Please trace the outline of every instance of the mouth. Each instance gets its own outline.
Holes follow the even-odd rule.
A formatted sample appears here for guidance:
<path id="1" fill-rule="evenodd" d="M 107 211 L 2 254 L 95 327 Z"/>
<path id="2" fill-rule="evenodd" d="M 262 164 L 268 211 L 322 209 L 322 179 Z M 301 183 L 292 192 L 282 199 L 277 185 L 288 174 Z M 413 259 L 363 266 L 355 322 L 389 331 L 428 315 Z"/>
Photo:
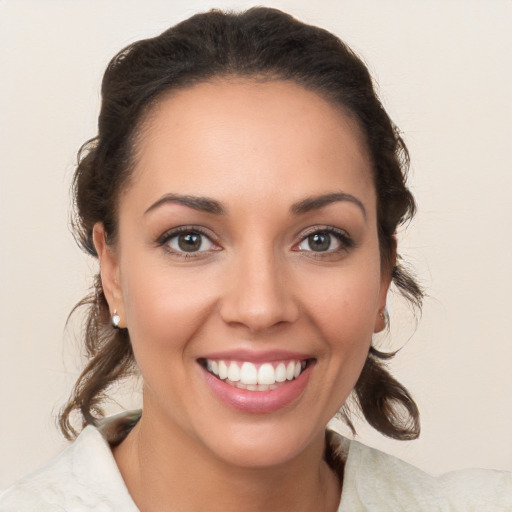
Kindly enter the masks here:
<path id="1" fill-rule="evenodd" d="M 254 363 L 250 361 L 239 361 L 224 359 L 217 359 L 201 358 L 197 361 L 207 372 L 219 380 L 233 387 L 244 390 L 261 392 L 275 390 L 290 382 L 295 380 L 310 366 L 314 363 L 315 359 L 311 358 L 299 360 L 297 359 L 277 361 Z"/>

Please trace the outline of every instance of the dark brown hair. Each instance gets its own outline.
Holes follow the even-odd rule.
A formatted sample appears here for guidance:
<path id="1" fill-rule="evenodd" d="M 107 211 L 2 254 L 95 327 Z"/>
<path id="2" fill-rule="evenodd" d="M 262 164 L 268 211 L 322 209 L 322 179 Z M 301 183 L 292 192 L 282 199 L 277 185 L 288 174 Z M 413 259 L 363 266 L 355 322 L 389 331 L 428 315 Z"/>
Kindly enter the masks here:
<path id="1" fill-rule="evenodd" d="M 107 67 L 102 84 L 102 102 L 97 136 L 81 148 L 73 184 L 75 207 L 73 226 L 77 242 L 89 254 L 97 256 L 92 237 L 94 223 L 103 222 L 109 244 L 115 241 L 117 228 L 116 207 L 120 191 L 127 183 L 131 170 L 133 147 L 144 116 L 164 93 L 197 83 L 230 76 L 272 80 L 289 80 L 315 92 L 354 117 L 362 128 L 373 166 L 373 176 L 377 195 L 378 233 L 383 270 L 392 272 L 393 282 L 407 299 L 417 306 L 421 305 L 422 291 L 411 276 L 394 262 L 396 228 L 414 215 L 415 202 L 405 183 L 409 163 L 407 150 L 397 130 L 377 98 L 368 70 L 361 60 L 338 38 L 325 30 L 299 22 L 287 14 L 271 8 L 254 8 L 240 13 L 228 13 L 215 10 L 193 16 L 153 38 L 133 43 L 115 56 Z M 102 416 L 101 403 L 111 385 L 136 370 L 128 329 L 115 330 L 110 324 L 110 313 L 98 275 L 93 293 L 79 304 L 89 306 L 85 329 L 85 344 L 88 362 L 76 384 L 72 396 L 60 415 L 60 427 L 68 439 L 76 435 L 70 421 L 71 412 L 80 411 L 84 424 L 93 424 Z M 388 356 L 372 348 L 353 393 L 356 403 L 369 423 L 385 435 L 398 439 L 412 439 L 419 435 L 419 414 L 416 406 L 406 389 L 393 378 L 385 368 L 384 361 Z M 347 408 L 341 411 L 350 425 Z"/>

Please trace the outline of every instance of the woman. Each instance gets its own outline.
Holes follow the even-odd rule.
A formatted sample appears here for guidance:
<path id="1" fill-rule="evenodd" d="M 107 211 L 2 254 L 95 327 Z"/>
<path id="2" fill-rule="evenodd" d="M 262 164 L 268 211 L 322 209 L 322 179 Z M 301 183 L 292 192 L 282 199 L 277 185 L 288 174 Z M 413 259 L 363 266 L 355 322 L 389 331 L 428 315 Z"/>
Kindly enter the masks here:
<path id="1" fill-rule="evenodd" d="M 238 15 L 215 12 L 194 16 L 158 37 L 133 44 L 113 59 L 104 76 L 98 137 L 84 146 L 74 181 L 77 238 L 84 249 L 99 258 L 101 272 L 91 301 L 85 341 L 91 357 L 60 420 L 65 435 L 75 436 L 69 414 L 78 410 L 87 426 L 74 444 L 47 468 L 12 487 L 0 498 L 0 510 L 218 510 L 403 510 L 496 505 L 510 506 L 511 479 L 509 474 L 476 472 L 435 480 L 397 460 L 326 431 L 327 422 L 340 410 L 349 423 L 348 399 L 353 390 L 354 403 L 377 430 L 395 439 L 413 439 L 419 435 L 419 411 L 406 390 L 387 373 L 381 361 L 387 357 L 371 347 L 372 335 L 387 327 L 386 296 L 392 281 L 415 306 L 421 303 L 421 289 L 397 263 L 396 228 L 415 213 L 414 199 L 405 184 L 408 151 L 376 96 L 367 70 L 360 60 L 331 33 L 303 24 L 276 10 L 257 8 Z M 143 410 L 114 418 L 101 419 L 100 403 L 108 387 L 137 369 L 143 380 Z"/>

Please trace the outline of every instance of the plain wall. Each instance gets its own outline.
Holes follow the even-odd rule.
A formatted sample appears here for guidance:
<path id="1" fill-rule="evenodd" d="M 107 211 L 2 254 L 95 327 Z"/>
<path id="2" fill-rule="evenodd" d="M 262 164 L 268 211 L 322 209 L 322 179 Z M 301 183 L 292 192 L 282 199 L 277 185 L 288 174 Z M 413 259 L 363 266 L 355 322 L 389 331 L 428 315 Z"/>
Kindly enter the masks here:
<path id="1" fill-rule="evenodd" d="M 418 441 L 404 443 L 388 440 L 358 422 L 359 440 L 394 454 L 433 473 L 470 466 L 512 468 L 512 353 L 510 328 L 512 276 L 512 159 L 511 144 L 512 94 L 512 2 L 508 0 L 469 1 L 371 0 L 266 0 L 263 4 L 287 10 L 302 20 L 325 27 L 345 39 L 365 60 L 378 81 L 381 97 L 392 118 L 402 130 L 412 156 L 411 186 L 420 205 L 417 217 L 399 239 L 402 251 L 426 286 L 429 295 L 417 330 L 406 308 L 392 300 L 392 341 L 383 340 L 383 348 L 397 348 L 409 341 L 390 366 L 395 374 L 413 393 L 422 413 L 422 435 Z M 242 8 L 254 5 L 251 1 L 198 1 L 0 0 L 0 487 L 4 487 L 23 474 L 42 464 L 66 445 L 55 425 L 55 416 L 68 395 L 81 365 L 76 321 L 65 330 L 66 318 L 74 303 L 85 294 L 96 264 L 78 252 L 69 231 L 69 188 L 79 145 L 95 134 L 101 75 L 108 61 L 118 50 L 136 39 L 152 36 L 195 12 L 216 6 Z M 141 396 L 130 389 L 122 399 L 128 408 L 136 405 Z"/>

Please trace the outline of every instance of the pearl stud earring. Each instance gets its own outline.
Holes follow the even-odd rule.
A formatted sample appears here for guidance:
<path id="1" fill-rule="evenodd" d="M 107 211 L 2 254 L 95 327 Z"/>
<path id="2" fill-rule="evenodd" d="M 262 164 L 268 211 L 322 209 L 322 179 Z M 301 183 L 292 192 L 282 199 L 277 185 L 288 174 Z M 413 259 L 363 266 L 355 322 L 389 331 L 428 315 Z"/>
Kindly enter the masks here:
<path id="1" fill-rule="evenodd" d="M 119 328 L 120 320 L 121 320 L 120 317 L 117 313 L 116 309 L 114 309 L 114 311 L 111 317 L 111 322 L 113 327 L 117 329 Z"/>

